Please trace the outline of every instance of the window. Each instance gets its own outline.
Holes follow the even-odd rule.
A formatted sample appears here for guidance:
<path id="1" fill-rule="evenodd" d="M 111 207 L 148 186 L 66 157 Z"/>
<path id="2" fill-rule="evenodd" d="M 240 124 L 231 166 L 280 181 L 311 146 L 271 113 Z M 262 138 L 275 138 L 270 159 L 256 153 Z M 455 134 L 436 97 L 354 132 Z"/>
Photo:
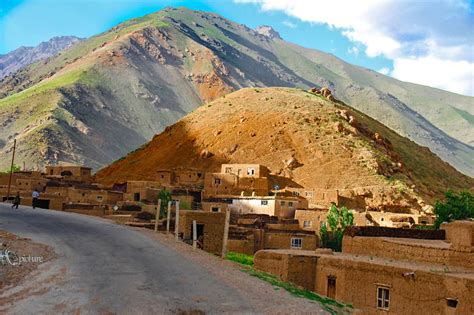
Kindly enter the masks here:
<path id="1" fill-rule="evenodd" d="M 303 227 L 307 228 L 311 227 L 312 223 L 311 225 L 311 221 L 307 220 L 304 220 L 303 225 Z"/>
<path id="2" fill-rule="evenodd" d="M 302 247 L 302 239 L 300 238 L 291 238 L 291 248 L 294 249 L 301 249 Z"/>
<path id="3" fill-rule="evenodd" d="M 100 201 L 104 200 L 103 199 L 103 196 L 97 196 L 97 200 Z"/>
<path id="4" fill-rule="evenodd" d="M 220 208 L 218 207 L 212 207 L 211 210 L 213 212 L 220 212 Z"/>
<path id="5" fill-rule="evenodd" d="M 261 200 L 261 205 L 264 206 L 268 205 L 268 201 L 266 200 Z"/>
<path id="6" fill-rule="evenodd" d="M 230 167 L 226 167 L 225 169 L 225 173 L 230 174 L 232 173 L 232 168 Z"/>
<path id="7" fill-rule="evenodd" d="M 313 197 L 313 192 L 311 191 L 306 191 L 305 194 L 306 197 Z"/>
<path id="8" fill-rule="evenodd" d="M 247 171 L 247 175 L 251 176 L 255 175 L 255 169 L 253 168 L 248 168 Z"/>
<path id="9" fill-rule="evenodd" d="M 291 207 L 293 206 L 293 202 L 288 202 L 288 206 Z"/>
<path id="10" fill-rule="evenodd" d="M 214 180 L 214 184 L 219 185 L 221 184 L 221 180 L 219 178 L 215 178 Z"/>
<path id="11" fill-rule="evenodd" d="M 164 179 L 164 175 L 161 175 L 161 179 Z"/>
<path id="12" fill-rule="evenodd" d="M 300 195 L 299 192 L 295 191 L 293 191 L 292 194 L 294 196 L 299 196 Z"/>
<path id="13" fill-rule="evenodd" d="M 445 299 L 447 300 L 447 306 L 451 308 L 456 308 L 458 303 L 458 300 L 453 298 L 449 298 Z"/>
<path id="14" fill-rule="evenodd" d="M 283 206 L 285 205 L 285 201 L 281 201 L 280 203 L 282 207 Z"/>
<path id="15" fill-rule="evenodd" d="M 377 307 L 378 309 L 387 310 L 389 309 L 389 297 L 390 299 L 389 292 L 389 288 L 385 287 L 378 287 L 377 290 Z"/>

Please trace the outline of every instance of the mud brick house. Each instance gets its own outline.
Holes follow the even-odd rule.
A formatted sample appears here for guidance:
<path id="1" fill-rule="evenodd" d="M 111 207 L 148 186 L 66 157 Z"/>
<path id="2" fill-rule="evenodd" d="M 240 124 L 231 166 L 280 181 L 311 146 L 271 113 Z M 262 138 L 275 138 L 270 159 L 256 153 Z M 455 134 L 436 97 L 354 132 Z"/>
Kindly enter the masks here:
<path id="1" fill-rule="evenodd" d="M 324 222 L 325 224 L 328 211 L 327 209 L 322 210 L 308 209 L 296 209 L 294 217 L 298 221 L 301 229 L 309 231 L 313 231 L 319 234 L 319 230 Z"/>
<path id="2" fill-rule="evenodd" d="M 239 214 L 263 214 L 271 216 L 276 216 L 284 218 L 294 218 L 296 209 L 301 208 L 307 208 L 307 201 L 303 198 L 288 196 L 263 196 L 259 197 L 255 196 L 230 196 L 225 198 L 218 198 L 206 199 L 202 202 L 202 206 L 205 211 L 216 212 L 221 212 L 228 208 L 230 209 L 232 213 Z"/>
<path id="3" fill-rule="evenodd" d="M 416 225 L 430 225 L 434 224 L 435 219 L 435 215 L 423 214 L 417 214 L 397 213 L 380 211 L 369 211 L 359 212 L 353 211 L 354 219 L 354 225 L 359 226 L 380 226 L 384 227 L 405 228 L 409 228 Z"/>
<path id="4" fill-rule="evenodd" d="M 92 178 L 92 169 L 88 167 L 83 166 L 71 165 L 54 165 L 52 166 L 46 166 L 46 170 L 45 174 L 50 178 L 62 178 L 67 179 L 73 181 L 86 182 L 90 182 Z"/>
<path id="5" fill-rule="evenodd" d="M 301 188 L 296 189 L 292 189 L 290 190 L 293 195 L 303 197 L 308 200 L 308 208 L 323 209 L 323 208 L 327 209 L 331 204 L 340 205 L 339 191 L 334 189 L 333 190 L 325 189 Z"/>
<path id="6" fill-rule="evenodd" d="M 204 198 L 211 198 L 215 197 L 236 195 L 257 196 L 267 196 L 269 192 L 268 170 L 265 166 L 257 164 L 221 164 L 221 173 L 205 173 L 204 188 L 203 194 Z"/>
<path id="7" fill-rule="evenodd" d="M 229 232 L 228 249 L 230 251 L 252 255 L 259 250 L 264 249 L 284 249 L 313 250 L 317 248 L 318 244 L 318 237 L 314 232 L 301 230 L 296 220 L 283 220 L 277 217 L 265 215 L 240 215 L 236 224 L 231 225 Z"/>
<path id="8" fill-rule="evenodd" d="M 217 213 L 198 211 L 180 210 L 179 215 L 179 232 L 182 236 L 183 240 L 188 241 L 192 241 L 193 233 L 193 220 L 197 220 L 197 229 L 196 229 L 199 247 L 208 252 L 220 255 L 222 251 L 223 240 L 225 220 L 225 213 Z"/>
<path id="9" fill-rule="evenodd" d="M 279 250 L 263 250 L 256 253 L 255 260 L 255 268 L 274 274 L 286 281 L 290 281 L 315 292 L 353 305 L 365 314 L 474 314 L 474 221 L 457 221 L 452 223 L 442 225 L 442 231 L 432 231 L 384 228 L 378 227 L 357 227 L 352 229 L 344 236 L 342 253 L 334 253 L 326 248 L 313 251 Z"/>

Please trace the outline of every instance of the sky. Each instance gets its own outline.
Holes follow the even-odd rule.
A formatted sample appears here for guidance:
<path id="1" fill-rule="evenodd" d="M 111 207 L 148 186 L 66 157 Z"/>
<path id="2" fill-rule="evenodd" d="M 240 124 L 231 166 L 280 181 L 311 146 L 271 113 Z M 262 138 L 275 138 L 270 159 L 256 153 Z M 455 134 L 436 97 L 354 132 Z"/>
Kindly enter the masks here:
<path id="1" fill-rule="evenodd" d="M 161 0 L 0 0 L 0 54 L 4 54 L 21 46 L 34 46 L 54 36 L 69 35 L 88 37 L 104 31 L 125 20 L 157 11 L 167 6 L 184 6 L 194 9 L 214 12 L 234 21 L 254 28 L 260 25 L 269 25 L 276 29 L 285 40 L 307 47 L 321 50 L 333 54 L 347 62 L 368 68 L 401 80 L 435 87 L 461 94 L 474 96 L 474 0 L 264 0 L 165 1 Z"/>

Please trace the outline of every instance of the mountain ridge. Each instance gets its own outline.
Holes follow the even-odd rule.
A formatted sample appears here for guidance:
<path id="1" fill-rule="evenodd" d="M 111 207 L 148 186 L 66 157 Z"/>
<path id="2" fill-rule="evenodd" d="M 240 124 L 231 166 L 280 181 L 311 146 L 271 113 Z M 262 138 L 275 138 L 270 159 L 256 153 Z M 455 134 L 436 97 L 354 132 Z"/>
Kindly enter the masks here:
<path id="1" fill-rule="evenodd" d="M 27 67 L 14 85 L 0 84 L 0 125 L 7 128 L 0 135 L 0 156 L 8 154 L 14 137 L 19 137 L 26 149 L 20 150 L 20 158 L 35 166 L 42 166 L 40 157 L 52 164 L 60 161 L 91 164 L 96 169 L 116 159 L 144 143 L 155 134 L 201 104 L 239 88 L 253 86 L 294 86 L 304 88 L 315 86 L 328 86 L 338 98 L 377 119 L 402 135 L 406 135 L 420 144 L 429 147 L 441 157 L 473 177 L 474 153 L 472 136 L 469 132 L 473 125 L 468 119 L 461 120 L 458 111 L 472 115 L 471 98 L 401 82 L 366 69 L 348 64 L 333 56 L 263 35 L 245 26 L 234 23 L 214 14 L 184 9 L 168 8 L 147 16 L 122 23 L 108 31 L 85 40 L 44 63 L 36 63 Z M 18 118 L 26 113 L 36 118 L 25 124 L 19 123 Z M 29 143 L 36 138 L 40 145 L 34 149 Z M 457 106 L 444 107 L 444 101 L 449 101 Z M 428 89 L 423 96 L 417 94 L 419 89 Z M 446 111 L 447 122 L 439 122 Z M 44 98 L 58 101 L 44 103 Z M 425 118 L 419 120 L 413 112 Z"/>

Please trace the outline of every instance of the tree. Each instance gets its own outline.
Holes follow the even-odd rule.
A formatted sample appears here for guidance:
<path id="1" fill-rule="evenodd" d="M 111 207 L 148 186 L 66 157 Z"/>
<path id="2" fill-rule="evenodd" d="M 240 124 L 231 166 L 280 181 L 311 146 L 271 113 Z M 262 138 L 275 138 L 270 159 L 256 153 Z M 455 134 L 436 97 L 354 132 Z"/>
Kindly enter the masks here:
<path id="1" fill-rule="evenodd" d="M 320 233 L 321 245 L 322 247 L 331 248 L 336 251 L 342 251 L 342 241 L 345 229 L 349 226 L 353 226 L 353 214 L 345 207 L 338 209 L 336 205 L 332 204 L 328 211 L 327 218 L 327 224 L 329 225 L 330 231 L 328 230 L 328 226 L 325 224 L 321 226 Z"/>
<path id="2" fill-rule="evenodd" d="M 165 188 L 163 188 L 158 194 L 158 199 L 161 200 L 160 213 L 160 218 L 166 217 L 167 213 L 168 202 L 171 201 L 171 193 Z"/>
<path id="3" fill-rule="evenodd" d="M 474 196 L 470 192 L 466 190 L 461 192 L 458 194 L 452 191 L 447 191 L 445 194 L 445 202 L 438 201 L 435 203 L 434 212 L 436 216 L 435 224 L 435 228 L 438 230 L 442 222 L 450 222 L 454 220 L 462 220 L 472 218 L 474 218 Z"/>
<path id="4" fill-rule="evenodd" d="M 21 170 L 21 167 L 18 165 L 14 164 L 13 167 L 12 171 L 15 172 L 17 172 Z M 1 173 L 4 173 L 9 174 L 11 171 L 10 167 L 6 169 Z"/>

